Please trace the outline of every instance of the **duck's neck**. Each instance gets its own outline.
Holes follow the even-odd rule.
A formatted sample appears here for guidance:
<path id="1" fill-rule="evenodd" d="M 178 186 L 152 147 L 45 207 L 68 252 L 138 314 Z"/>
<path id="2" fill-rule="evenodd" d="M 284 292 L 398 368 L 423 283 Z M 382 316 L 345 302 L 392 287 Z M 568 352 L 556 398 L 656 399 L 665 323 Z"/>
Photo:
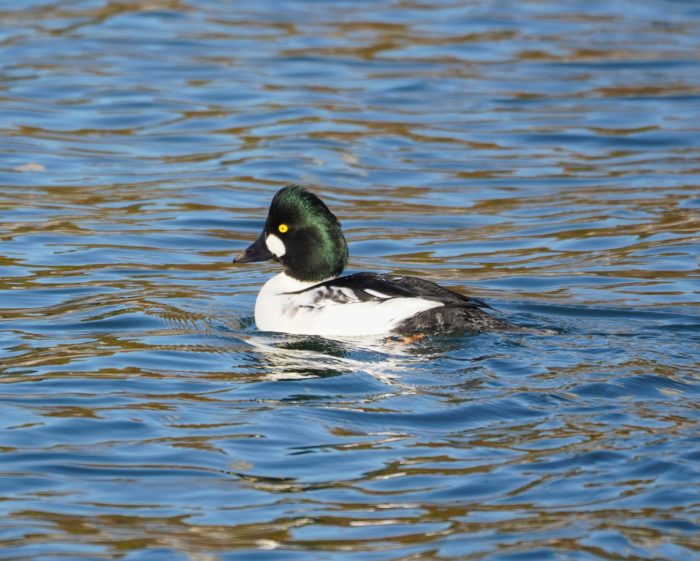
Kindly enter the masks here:
<path id="1" fill-rule="evenodd" d="M 330 279 L 326 279 L 319 281 L 304 281 L 298 280 L 290 276 L 286 273 L 282 272 L 273 277 L 265 283 L 261 291 L 266 293 L 277 294 L 291 293 L 300 291 Z"/>

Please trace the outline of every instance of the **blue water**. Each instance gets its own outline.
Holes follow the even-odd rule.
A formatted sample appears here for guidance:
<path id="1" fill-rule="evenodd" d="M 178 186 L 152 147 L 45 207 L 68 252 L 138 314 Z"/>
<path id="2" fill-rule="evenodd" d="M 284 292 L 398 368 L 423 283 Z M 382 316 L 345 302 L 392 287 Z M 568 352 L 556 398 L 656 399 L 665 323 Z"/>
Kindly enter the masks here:
<path id="1" fill-rule="evenodd" d="M 415 561 L 681 560 L 700 559 L 700 52 L 700 4 L 663 0 L 569 3 L 543 1 L 333 2 L 302 0 L 244 2 L 161 0 L 146 2 L 32 0 L 0 6 L 0 554 L 1 560 L 184 560 Z M 350 269 L 416 274 L 488 301 L 503 317 L 540 331 L 431 338 L 413 344 L 345 342 L 258 332 L 251 317 L 257 289 L 277 270 L 274 264 L 231 265 L 232 257 L 258 236 L 272 195 L 287 182 L 310 183 L 341 219 L 351 249 Z"/>

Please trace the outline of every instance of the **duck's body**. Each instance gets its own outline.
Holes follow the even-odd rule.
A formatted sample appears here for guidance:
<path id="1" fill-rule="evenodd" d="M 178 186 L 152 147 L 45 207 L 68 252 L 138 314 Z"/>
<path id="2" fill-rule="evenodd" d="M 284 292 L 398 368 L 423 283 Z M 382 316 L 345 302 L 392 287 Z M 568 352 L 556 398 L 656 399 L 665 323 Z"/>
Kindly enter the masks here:
<path id="1" fill-rule="evenodd" d="M 479 300 L 470 298 L 416 277 L 367 273 L 339 276 L 347 261 L 347 247 L 338 221 L 319 198 L 300 186 L 289 186 L 279 191 L 273 200 L 263 234 L 235 261 L 244 262 L 272 259 L 283 263 L 285 270 L 268 281 L 258 295 L 255 307 L 255 323 L 260 330 L 333 337 L 430 334 L 458 331 L 480 331 L 512 328 L 510 324 L 492 316 L 483 310 L 489 306 Z"/>
<path id="2" fill-rule="evenodd" d="M 281 272 L 268 281 L 262 288 L 256 300 L 255 319 L 258 328 L 267 331 L 277 331 L 298 334 L 336 336 L 373 336 L 393 333 L 407 335 L 453 331 L 457 329 L 479 330 L 504 328 L 507 324 L 483 311 L 484 303 L 458 294 L 418 278 L 404 276 L 363 273 L 340 277 L 320 283 L 298 281 Z"/>

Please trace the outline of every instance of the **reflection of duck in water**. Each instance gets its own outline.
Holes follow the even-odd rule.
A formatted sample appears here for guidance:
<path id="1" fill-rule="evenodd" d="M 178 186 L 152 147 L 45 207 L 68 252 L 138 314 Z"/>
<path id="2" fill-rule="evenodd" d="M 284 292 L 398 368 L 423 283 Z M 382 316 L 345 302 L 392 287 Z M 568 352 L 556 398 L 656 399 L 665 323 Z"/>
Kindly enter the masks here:
<path id="1" fill-rule="evenodd" d="M 340 277 L 348 258 L 348 249 L 338 220 L 318 197 L 301 186 L 293 185 L 281 189 L 273 198 L 263 231 L 257 240 L 233 261 L 239 263 L 273 260 L 282 264 L 285 270 L 271 279 L 263 286 L 256 300 L 255 321 L 260 330 L 334 337 L 392 335 L 414 336 L 461 331 L 512 330 L 512 325 L 483 311 L 490 306 L 481 301 L 465 296 L 416 277 L 363 272 Z"/>
<path id="2" fill-rule="evenodd" d="M 334 339 L 317 336 L 297 335 L 286 335 L 282 337 L 272 334 L 253 333 L 244 337 L 246 344 L 254 351 L 250 356 L 257 379 L 292 381 L 297 379 L 320 378 L 329 378 L 351 374 L 362 373 L 393 387 L 401 387 L 405 391 L 413 391 L 413 386 L 399 382 L 402 374 L 444 351 L 444 348 L 439 349 L 426 345 L 408 347 L 400 341 L 368 339 Z"/>

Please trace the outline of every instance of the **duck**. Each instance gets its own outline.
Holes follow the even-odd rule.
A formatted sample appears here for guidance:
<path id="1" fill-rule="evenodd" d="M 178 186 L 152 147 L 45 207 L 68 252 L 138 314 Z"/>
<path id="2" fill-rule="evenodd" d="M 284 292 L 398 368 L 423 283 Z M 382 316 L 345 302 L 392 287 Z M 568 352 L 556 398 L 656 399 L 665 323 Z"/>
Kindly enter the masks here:
<path id="1" fill-rule="evenodd" d="M 254 315 L 257 328 L 262 331 L 329 337 L 412 337 L 459 332 L 477 332 L 512 329 L 510 323 L 487 312 L 491 307 L 480 299 L 472 298 L 419 277 L 369 272 L 362 272 L 341 276 L 348 262 L 349 251 L 339 220 L 320 198 L 303 185 L 284 186 L 273 196 L 262 232 L 256 240 L 232 261 L 237 264 L 272 260 L 282 266 L 282 270 L 263 285 L 256 298 Z"/>

